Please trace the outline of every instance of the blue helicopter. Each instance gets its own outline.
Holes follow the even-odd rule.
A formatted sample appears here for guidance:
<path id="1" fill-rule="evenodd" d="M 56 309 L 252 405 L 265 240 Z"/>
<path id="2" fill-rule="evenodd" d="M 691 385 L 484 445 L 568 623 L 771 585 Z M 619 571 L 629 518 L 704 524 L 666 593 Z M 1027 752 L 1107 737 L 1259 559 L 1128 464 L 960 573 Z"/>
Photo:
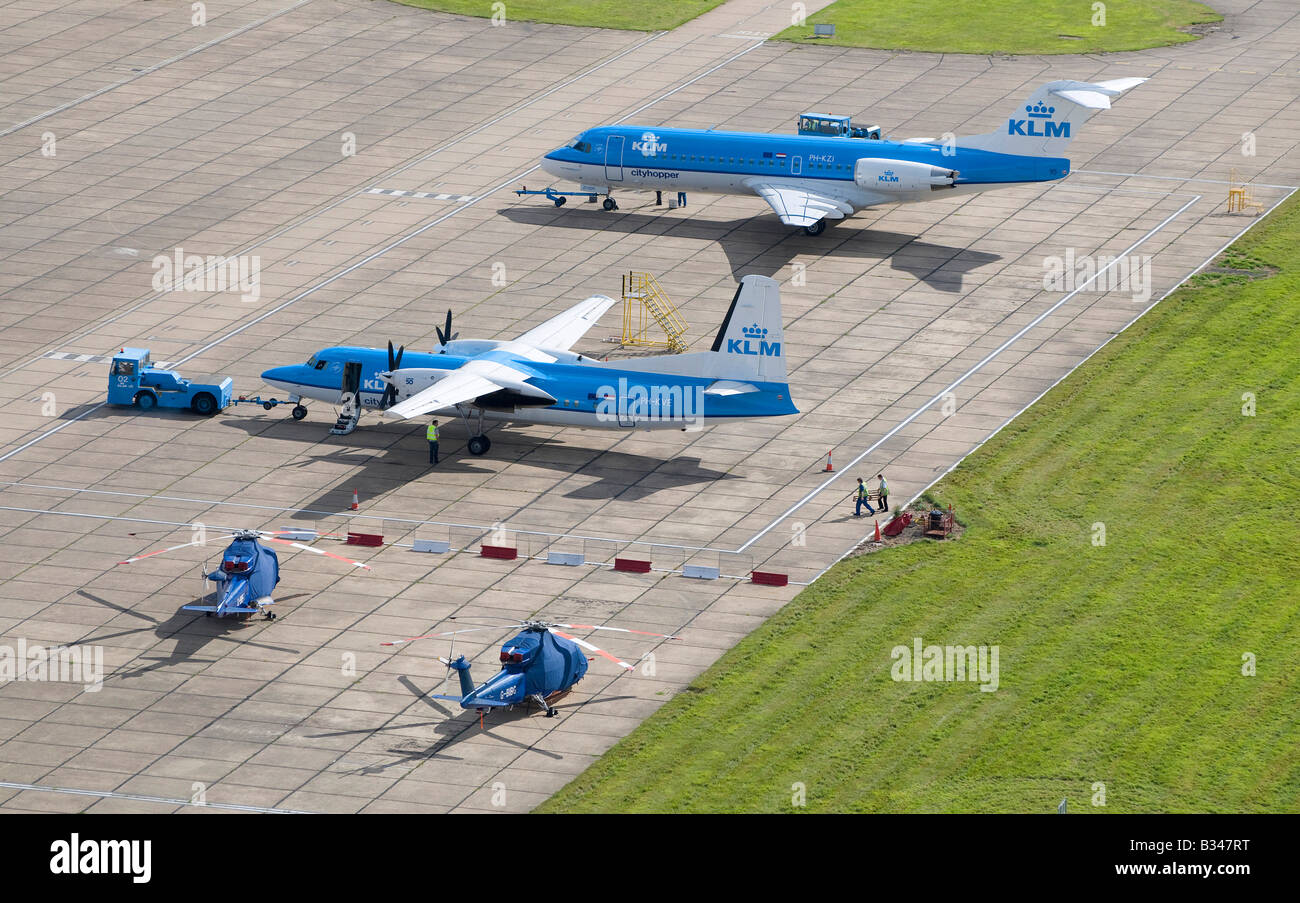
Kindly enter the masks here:
<path id="1" fill-rule="evenodd" d="M 337 559 L 368 571 L 368 565 L 285 538 L 291 536 L 317 538 L 315 531 L 290 530 L 274 532 L 242 529 L 221 535 L 232 540 L 223 553 L 219 567 L 202 575 L 217 585 L 220 595 L 216 605 L 195 604 L 182 606 L 183 610 L 202 612 L 208 617 L 234 616 L 244 620 L 260 612 L 266 620 L 276 620 L 276 615 L 267 608 L 275 603 L 271 594 L 280 581 L 279 559 L 274 550 L 262 544 L 261 540 L 281 543 L 316 554 Z M 194 541 L 126 559 L 118 564 L 128 564 L 176 550 L 206 544 L 211 537 L 205 533 Z"/>
<path id="2" fill-rule="evenodd" d="M 451 637 L 464 633 L 521 627 L 523 631 L 502 646 L 499 657 L 501 670 L 483 684 L 476 686 L 470 674 L 470 664 L 463 655 L 453 659 L 438 657 L 449 669 L 457 672 L 461 695 L 429 694 L 433 698 L 458 702 L 463 709 L 474 709 L 482 715 L 491 708 L 512 707 L 518 703 L 537 702 L 549 718 L 558 714 L 553 704 L 569 692 L 586 674 L 589 660 L 582 650 L 591 651 L 613 662 L 626 671 L 634 670 L 634 666 L 583 640 L 555 629 L 580 630 L 604 630 L 667 639 L 680 639 L 676 636 L 600 625 L 558 624 L 533 620 L 516 624 L 470 628 L 381 643 L 385 646 L 395 646 L 428 638 Z"/>

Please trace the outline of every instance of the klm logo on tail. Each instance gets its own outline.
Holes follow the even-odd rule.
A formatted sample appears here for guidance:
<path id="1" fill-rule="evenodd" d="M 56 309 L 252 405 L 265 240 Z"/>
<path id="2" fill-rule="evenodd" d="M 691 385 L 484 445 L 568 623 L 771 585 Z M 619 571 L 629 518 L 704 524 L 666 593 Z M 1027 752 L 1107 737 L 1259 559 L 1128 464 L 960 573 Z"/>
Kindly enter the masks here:
<path id="1" fill-rule="evenodd" d="M 1026 105 L 1027 119 L 1009 119 L 1008 135 L 1051 138 L 1055 137 L 1070 138 L 1070 122 L 1052 122 L 1055 108 L 1042 103 Z M 1042 129 L 1038 128 L 1041 123 Z"/>
<path id="2" fill-rule="evenodd" d="M 780 357 L 781 353 L 781 342 L 770 343 L 765 340 L 769 331 L 756 323 L 751 326 L 742 327 L 743 339 L 727 339 L 727 352 L 737 354 Z"/>

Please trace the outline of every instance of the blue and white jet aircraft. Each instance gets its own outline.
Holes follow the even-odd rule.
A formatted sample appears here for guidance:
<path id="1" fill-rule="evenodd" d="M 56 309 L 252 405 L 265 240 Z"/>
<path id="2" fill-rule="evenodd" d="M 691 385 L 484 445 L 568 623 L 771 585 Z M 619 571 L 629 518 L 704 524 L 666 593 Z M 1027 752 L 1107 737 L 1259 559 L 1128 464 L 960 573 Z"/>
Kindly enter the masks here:
<path id="1" fill-rule="evenodd" d="M 788 386 L 778 283 L 766 276 L 744 276 L 710 351 L 639 359 L 614 363 L 600 361 L 569 350 L 615 302 L 612 298 L 593 296 L 511 341 L 461 340 L 452 335 L 449 312 L 447 330 L 438 329 L 440 343 L 431 354 L 359 347 L 330 347 L 315 353 L 306 364 L 276 367 L 261 374 L 264 381 L 300 399 L 316 399 L 344 406 L 337 433 L 350 432 L 364 408 L 374 409 L 402 419 L 441 413 L 460 415 L 470 432 L 469 451 L 475 455 L 485 454 L 491 445 L 482 428 L 483 419 L 605 429 L 697 429 L 720 422 L 796 414 Z M 477 429 L 469 422 L 477 412 Z"/>
<path id="2" fill-rule="evenodd" d="M 810 235 L 821 234 L 828 219 L 838 219 L 875 204 L 915 201 L 1061 179 L 1070 173 L 1070 161 L 1060 155 L 1094 112 L 1110 108 L 1110 100 L 1147 79 L 1128 78 L 1096 83 L 1066 80 L 1045 83 L 1011 113 L 1005 126 L 991 133 L 947 139 L 880 140 L 879 129 L 854 129 L 846 117 L 803 113 L 797 136 L 619 125 L 591 128 L 542 158 L 541 167 L 556 178 L 581 184 L 581 193 L 605 194 L 605 210 L 618 209 L 610 193 L 619 188 L 760 195 L 787 225 L 800 226 Z"/>

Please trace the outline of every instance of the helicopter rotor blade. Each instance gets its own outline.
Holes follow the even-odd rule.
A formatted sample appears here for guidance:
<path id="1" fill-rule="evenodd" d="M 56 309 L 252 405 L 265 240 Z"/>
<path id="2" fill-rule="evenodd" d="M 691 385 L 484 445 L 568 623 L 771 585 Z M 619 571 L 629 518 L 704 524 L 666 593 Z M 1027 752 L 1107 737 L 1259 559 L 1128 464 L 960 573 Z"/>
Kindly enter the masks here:
<path id="1" fill-rule="evenodd" d="M 552 630 L 555 634 L 571 641 L 583 648 L 596 653 L 601 656 L 611 661 L 628 671 L 634 670 L 635 666 L 627 663 L 617 658 L 604 650 L 576 637 L 562 632 L 558 630 Z"/>
<path id="2" fill-rule="evenodd" d="M 206 545 L 213 537 L 207 536 L 202 539 L 150 552 L 121 561 L 116 564 L 130 564 L 144 559 L 185 548 L 202 545 Z M 223 538 L 226 534 L 222 534 Z"/>
<path id="3" fill-rule="evenodd" d="M 446 632 L 434 633 L 392 641 L 382 642 L 381 646 L 396 646 L 420 640 L 440 637 L 451 636 L 464 633 L 508 629 L 527 626 L 523 624 L 513 624 L 509 625 L 496 625 L 464 629 Z"/>
<path id="4" fill-rule="evenodd" d="M 347 558 L 343 556 L 305 545 L 301 543 L 278 538 L 273 536 L 265 536 L 267 540 L 285 544 L 305 551 L 339 560 L 363 569 L 370 570 L 370 565 Z"/>
<path id="5" fill-rule="evenodd" d="M 682 637 L 675 635 L 666 635 L 638 630 L 600 625 L 562 624 L 551 624 L 550 627 L 559 627 L 576 630 L 592 629 L 613 631 L 669 639 L 679 639 Z"/>

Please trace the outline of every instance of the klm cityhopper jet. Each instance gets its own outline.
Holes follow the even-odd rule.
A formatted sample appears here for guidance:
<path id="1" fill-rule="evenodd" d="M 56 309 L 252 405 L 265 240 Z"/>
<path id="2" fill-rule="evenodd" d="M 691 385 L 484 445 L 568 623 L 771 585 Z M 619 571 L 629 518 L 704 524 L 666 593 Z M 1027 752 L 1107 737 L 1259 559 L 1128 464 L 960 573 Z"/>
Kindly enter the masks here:
<path id="1" fill-rule="evenodd" d="M 865 207 L 892 202 L 914 202 L 945 196 L 1061 179 L 1070 173 L 1070 160 L 1060 156 L 1085 122 L 1098 110 L 1109 109 L 1111 99 L 1146 80 L 1139 77 L 1102 82 L 1054 81 L 1040 87 L 1010 115 L 1005 127 L 987 134 L 949 139 L 880 140 L 879 129 L 853 129 L 847 117 L 803 114 L 798 135 L 726 132 L 616 125 L 589 129 L 542 159 L 542 169 L 557 178 L 579 183 L 583 193 L 606 194 L 605 210 L 618 209 L 610 193 L 620 188 L 760 195 L 787 225 L 800 226 L 811 236 L 823 232 L 826 219 L 839 219 Z"/>
<path id="2" fill-rule="evenodd" d="M 491 445 L 482 428 L 483 419 L 606 429 L 696 429 L 719 422 L 797 414 L 788 386 L 778 283 L 769 277 L 744 276 L 710 351 L 639 359 L 614 363 L 598 361 L 569 350 L 616 301 L 596 295 L 510 341 L 458 339 L 452 334 L 449 313 L 446 331 L 438 330 L 440 343 L 431 354 L 358 347 L 334 347 L 319 351 L 305 364 L 277 367 L 263 372 L 262 380 L 301 399 L 315 399 L 344 406 L 334 433 L 350 433 L 365 407 L 403 418 L 442 413 L 459 415 L 470 430 L 469 451 L 482 456 Z M 471 427 L 470 416 L 477 412 L 477 428 Z"/>

